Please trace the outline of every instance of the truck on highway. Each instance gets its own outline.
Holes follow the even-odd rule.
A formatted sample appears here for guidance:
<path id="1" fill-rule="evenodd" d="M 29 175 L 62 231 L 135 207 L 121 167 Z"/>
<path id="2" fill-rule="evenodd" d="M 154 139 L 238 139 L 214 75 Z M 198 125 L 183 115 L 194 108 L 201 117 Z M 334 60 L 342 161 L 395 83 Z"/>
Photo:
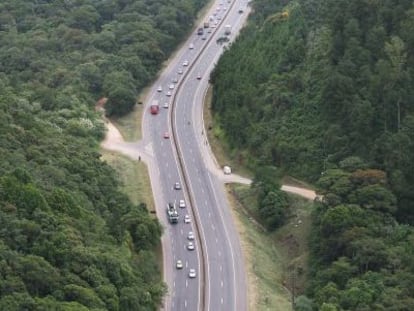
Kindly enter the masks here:
<path id="1" fill-rule="evenodd" d="M 224 34 L 226 35 L 230 35 L 231 33 L 231 25 L 227 24 L 229 25 L 225 25 L 225 29 Z"/>
<path id="2" fill-rule="evenodd" d="M 167 206 L 167 212 L 168 218 L 170 223 L 175 224 L 173 223 L 178 223 L 179 215 L 178 211 L 174 203 L 168 203 Z"/>
<path id="3" fill-rule="evenodd" d="M 209 28 L 209 21 L 205 21 L 204 24 L 204 28 Z"/>
<path id="4" fill-rule="evenodd" d="M 159 110 L 159 105 L 158 100 L 154 100 L 151 104 L 150 106 L 150 110 L 151 114 L 155 115 L 158 114 Z"/>

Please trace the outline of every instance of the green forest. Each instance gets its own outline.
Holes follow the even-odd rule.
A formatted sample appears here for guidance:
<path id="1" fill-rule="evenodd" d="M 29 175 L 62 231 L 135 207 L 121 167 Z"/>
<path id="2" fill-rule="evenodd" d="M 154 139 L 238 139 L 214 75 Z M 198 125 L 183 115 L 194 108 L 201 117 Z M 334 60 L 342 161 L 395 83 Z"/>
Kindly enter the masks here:
<path id="1" fill-rule="evenodd" d="M 166 287 L 162 281 L 154 250 L 159 245 L 162 229 L 157 220 L 150 216 L 144 204 L 133 205 L 120 190 L 120 184 L 113 169 L 100 159 L 99 144 L 104 135 L 103 117 L 94 110 L 97 99 L 108 97 L 106 111 L 109 116 L 121 115 L 130 111 L 140 90 L 154 78 L 162 63 L 190 30 L 197 13 L 205 1 L 201 0 L 154 1 L 144 0 L 32 0 L 1 0 L 0 8 L 0 310 L 56 310 L 60 311 L 105 310 L 157 310 L 166 291 Z"/>
<path id="2" fill-rule="evenodd" d="M 286 199 L 278 189 L 279 181 L 271 180 L 278 176 L 289 175 L 314 184 L 323 198 L 314 204 L 312 232 L 309 241 L 311 251 L 307 289 L 297 300 L 296 310 L 414 310 L 414 191 L 412 187 L 414 180 L 414 4 L 412 0 L 256 0 L 251 3 L 253 10 L 248 24 L 237 39 L 223 55 L 210 78 L 214 86 L 212 109 L 220 130 L 216 131 L 229 145 L 238 161 L 250 167 L 256 174 L 254 185 L 259 189 L 258 204 L 263 223 L 272 230 L 281 225 L 288 212 Z"/>

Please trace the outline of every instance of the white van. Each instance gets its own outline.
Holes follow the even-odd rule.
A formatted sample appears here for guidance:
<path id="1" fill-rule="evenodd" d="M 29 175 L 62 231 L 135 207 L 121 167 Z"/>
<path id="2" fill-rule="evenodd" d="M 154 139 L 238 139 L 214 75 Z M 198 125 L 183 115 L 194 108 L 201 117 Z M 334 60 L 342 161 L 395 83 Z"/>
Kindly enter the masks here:
<path id="1" fill-rule="evenodd" d="M 224 166 L 223 169 L 224 174 L 229 175 L 231 174 L 231 167 L 229 166 Z"/>

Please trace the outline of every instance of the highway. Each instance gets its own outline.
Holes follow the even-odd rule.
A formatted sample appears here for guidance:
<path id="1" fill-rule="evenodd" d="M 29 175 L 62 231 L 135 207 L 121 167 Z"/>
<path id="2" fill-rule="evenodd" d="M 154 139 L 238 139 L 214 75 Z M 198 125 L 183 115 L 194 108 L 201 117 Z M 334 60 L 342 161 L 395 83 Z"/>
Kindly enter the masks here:
<path id="1" fill-rule="evenodd" d="M 233 39 L 245 20 L 248 12 L 246 0 L 229 3 L 225 0 L 218 0 L 206 14 L 205 21 L 212 15 L 211 26 L 217 21 L 217 27 L 204 29 L 205 35 L 197 35 L 196 29 L 171 60 L 152 88 L 146 100 L 142 126 L 143 132 L 143 143 L 148 154 L 153 155 L 153 163 L 150 167 L 150 177 L 158 216 L 165 229 L 162 240 L 164 260 L 163 273 L 168 286 L 168 294 L 164 302 L 163 310 L 197 310 L 232 311 L 247 310 L 247 292 L 243 260 L 240 244 L 230 213 L 223 183 L 208 167 L 205 160 L 207 143 L 202 121 L 202 104 L 210 73 L 223 50 L 223 46 L 216 43 L 217 38 L 224 36 L 224 25 L 231 24 L 232 32 L 229 38 Z M 166 209 L 168 202 L 176 202 L 180 216 L 178 224 L 169 224 Z M 155 99 L 160 103 L 160 112 L 156 115 L 150 114 L 150 105 Z M 188 250 L 188 234 L 191 230 L 195 235 L 195 250 Z M 176 260 L 183 260 L 183 269 L 176 269 Z M 195 269 L 197 274 L 195 278 L 189 278 L 189 269 Z M 183 199 L 186 203 L 186 208 L 178 208 L 178 202 Z M 184 222 L 184 215 L 189 215 L 191 220 L 188 224 Z M 181 185 L 182 189 L 173 189 L 176 182 Z M 245 10 L 242 14 L 238 12 L 241 7 Z M 184 65 L 187 60 L 189 65 Z"/>

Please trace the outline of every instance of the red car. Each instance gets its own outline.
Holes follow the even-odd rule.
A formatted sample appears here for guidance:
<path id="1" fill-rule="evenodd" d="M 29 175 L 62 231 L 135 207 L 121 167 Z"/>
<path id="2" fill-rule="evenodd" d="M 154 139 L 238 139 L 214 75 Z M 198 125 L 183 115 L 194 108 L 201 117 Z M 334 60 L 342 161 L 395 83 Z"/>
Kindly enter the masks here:
<path id="1" fill-rule="evenodd" d="M 150 108 L 151 115 L 152 114 L 154 115 L 158 114 L 159 110 L 159 105 L 158 100 L 154 100 L 151 105 Z"/>
<path id="2" fill-rule="evenodd" d="M 163 136 L 166 140 L 167 139 L 170 137 L 168 132 L 165 132 Z"/>

